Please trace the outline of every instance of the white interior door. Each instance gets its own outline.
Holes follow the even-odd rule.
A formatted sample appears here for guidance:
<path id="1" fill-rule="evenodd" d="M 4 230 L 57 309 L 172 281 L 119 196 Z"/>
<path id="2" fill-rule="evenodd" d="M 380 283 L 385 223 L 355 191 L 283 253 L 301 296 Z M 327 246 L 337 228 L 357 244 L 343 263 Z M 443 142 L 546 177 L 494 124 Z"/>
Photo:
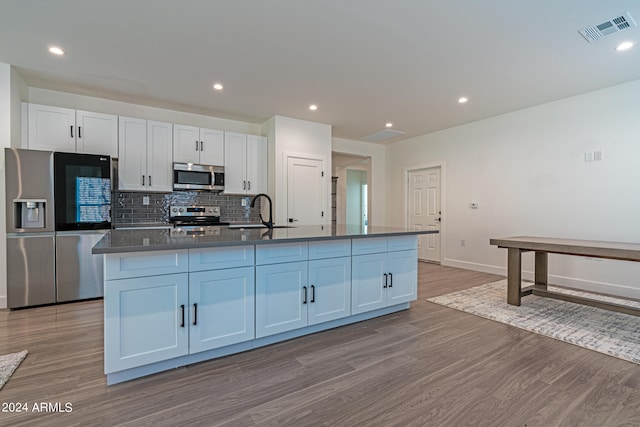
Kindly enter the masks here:
<path id="1" fill-rule="evenodd" d="M 421 230 L 438 230 L 437 234 L 420 235 L 418 246 L 418 258 L 423 260 L 440 263 L 441 261 L 440 239 L 441 221 L 441 187 L 441 172 L 440 167 L 409 171 L 409 193 L 408 197 L 409 207 L 409 214 L 408 223 L 410 228 Z"/>
<path id="2" fill-rule="evenodd" d="M 324 191 L 323 160 L 293 157 L 287 157 L 287 187 L 286 191 L 287 203 L 287 222 L 293 225 L 316 225 L 325 223 L 324 208 Z"/>

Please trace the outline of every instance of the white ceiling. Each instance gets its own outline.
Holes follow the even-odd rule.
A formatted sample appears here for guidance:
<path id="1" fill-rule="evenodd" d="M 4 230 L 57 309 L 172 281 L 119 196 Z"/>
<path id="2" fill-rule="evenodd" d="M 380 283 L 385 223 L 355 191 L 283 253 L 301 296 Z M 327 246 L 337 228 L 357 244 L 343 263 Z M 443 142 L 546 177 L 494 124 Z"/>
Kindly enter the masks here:
<path id="1" fill-rule="evenodd" d="M 359 139 L 383 129 L 387 121 L 410 137 L 633 80 L 640 79 L 640 26 L 625 30 L 588 44 L 576 30 L 602 22 L 626 11 L 640 21 L 640 0 L 623 0 L 263 0 L 0 0 L 0 62 L 12 64 L 30 86 L 66 91 L 258 123 L 275 114 L 331 124 L 334 137 Z M 630 52 L 614 52 L 614 46 L 625 39 L 638 43 Z M 55 57 L 47 52 L 49 45 L 58 45 L 67 51 L 65 57 Z M 214 92 L 211 87 L 216 80 L 224 83 L 224 92 Z M 460 95 L 470 98 L 466 105 L 456 103 Z M 320 106 L 316 112 L 307 110 L 312 102 Z"/>

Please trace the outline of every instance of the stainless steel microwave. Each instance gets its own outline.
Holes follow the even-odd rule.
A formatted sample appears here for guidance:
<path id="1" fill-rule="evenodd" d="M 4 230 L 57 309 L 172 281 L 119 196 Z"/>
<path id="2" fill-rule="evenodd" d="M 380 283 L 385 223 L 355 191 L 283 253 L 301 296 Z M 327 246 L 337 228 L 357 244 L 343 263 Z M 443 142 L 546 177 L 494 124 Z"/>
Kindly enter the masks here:
<path id="1" fill-rule="evenodd" d="M 224 190 L 224 167 L 220 166 L 201 165 L 189 163 L 173 163 L 174 176 L 173 185 L 174 190 L 181 190 L 220 191 Z"/>

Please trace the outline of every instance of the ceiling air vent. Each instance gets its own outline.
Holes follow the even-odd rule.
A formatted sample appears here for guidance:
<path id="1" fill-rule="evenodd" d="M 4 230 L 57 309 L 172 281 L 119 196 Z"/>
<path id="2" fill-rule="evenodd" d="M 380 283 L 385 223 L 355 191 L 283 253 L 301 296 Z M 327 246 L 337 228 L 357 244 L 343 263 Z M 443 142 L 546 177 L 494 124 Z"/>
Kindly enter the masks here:
<path id="1" fill-rule="evenodd" d="M 579 32 L 588 42 L 592 42 L 611 34 L 637 25 L 629 13 L 628 11 L 600 24 L 580 29 Z"/>
<path id="2" fill-rule="evenodd" d="M 397 137 L 405 134 L 406 132 L 397 131 L 393 130 L 385 129 L 372 134 L 362 138 L 361 139 L 365 141 L 372 142 L 377 142 Z"/>

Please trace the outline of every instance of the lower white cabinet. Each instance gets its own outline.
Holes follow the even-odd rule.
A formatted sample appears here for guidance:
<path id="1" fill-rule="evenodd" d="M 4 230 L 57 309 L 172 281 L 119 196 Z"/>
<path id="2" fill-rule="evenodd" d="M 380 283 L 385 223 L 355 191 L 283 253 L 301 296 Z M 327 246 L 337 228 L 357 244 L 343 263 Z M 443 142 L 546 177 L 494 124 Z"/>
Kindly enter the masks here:
<path id="1" fill-rule="evenodd" d="M 189 274 L 189 312 L 190 326 L 189 347 L 190 353 L 198 352 L 221 347 L 254 339 L 254 267 L 244 267 L 221 270 L 197 272 Z"/>
<path id="2" fill-rule="evenodd" d="M 109 373 L 149 364 L 188 354 L 189 348 L 189 337 L 187 313 L 188 295 L 188 273 L 173 274 L 106 281 L 104 300 L 105 373 Z"/>
<path id="3" fill-rule="evenodd" d="M 389 243 L 370 250 L 384 250 L 384 252 L 371 253 L 360 255 L 352 256 L 352 314 L 357 314 L 415 300 L 417 296 L 417 249 L 403 250 L 393 250 L 399 248 L 414 247 L 412 241 L 402 238 L 389 238 Z M 392 248 L 388 253 L 386 247 Z M 368 244 L 372 243 L 361 239 Z M 417 238 L 415 243 L 417 248 Z"/>
<path id="4" fill-rule="evenodd" d="M 263 265 L 256 266 L 256 337 L 258 338 L 349 316 L 351 312 L 351 257 L 346 257 Z"/>

